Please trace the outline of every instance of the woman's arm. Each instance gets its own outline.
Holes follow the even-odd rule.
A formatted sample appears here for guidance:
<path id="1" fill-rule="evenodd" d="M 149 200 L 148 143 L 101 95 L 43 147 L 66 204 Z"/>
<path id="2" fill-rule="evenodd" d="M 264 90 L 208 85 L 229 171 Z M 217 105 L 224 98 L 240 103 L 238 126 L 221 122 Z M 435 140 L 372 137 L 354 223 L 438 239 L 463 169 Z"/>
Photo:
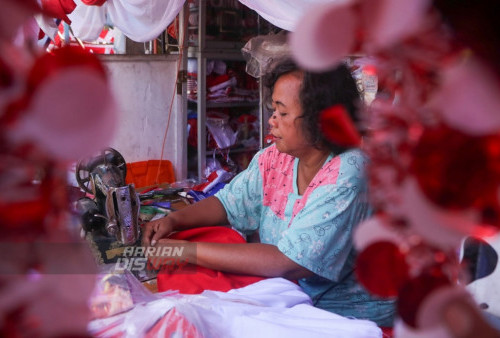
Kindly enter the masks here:
<path id="1" fill-rule="evenodd" d="M 147 246 L 151 245 L 155 245 L 157 241 L 173 232 L 197 227 L 229 224 L 226 212 L 221 202 L 215 197 L 211 196 L 196 203 L 171 213 L 166 217 L 146 223 L 143 232 L 143 245 Z"/>
<path id="2" fill-rule="evenodd" d="M 281 277 L 292 280 L 308 277 L 314 275 L 311 271 L 294 262 L 285 255 L 275 246 L 270 244 L 254 243 L 223 243 L 191 242 L 168 239 L 159 240 L 159 245 L 178 244 L 181 242 L 191 248 L 187 250 L 188 256 L 184 258 L 191 263 L 215 270 L 231 273 L 251 275 L 266 277 Z"/>

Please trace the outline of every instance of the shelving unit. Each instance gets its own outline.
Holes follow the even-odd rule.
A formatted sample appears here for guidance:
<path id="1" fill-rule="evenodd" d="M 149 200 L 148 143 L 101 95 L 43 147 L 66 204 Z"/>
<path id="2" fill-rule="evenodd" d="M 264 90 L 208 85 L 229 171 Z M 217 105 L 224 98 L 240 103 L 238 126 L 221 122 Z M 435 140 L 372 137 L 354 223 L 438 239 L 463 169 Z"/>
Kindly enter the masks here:
<path id="1" fill-rule="evenodd" d="M 207 28 L 207 0 L 197 0 L 189 6 L 189 15 L 198 16 L 197 25 L 188 26 L 187 31 L 189 44 L 187 58 L 196 60 L 197 70 L 196 101 L 188 100 L 188 107 L 197 112 L 197 143 L 196 147 L 197 163 L 196 173 L 198 178 L 204 178 L 204 174 L 207 163 L 207 152 L 213 150 L 207 148 L 207 113 L 214 109 L 223 109 L 233 112 L 237 110 L 246 114 L 253 108 L 258 111 L 259 129 L 255 147 L 232 147 L 223 150 L 231 155 L 248 152 L 254 154 L 262 147 L 265 130 L 265 123 L 261 106 L 262 96 L 262 91 L 260 87 L 256 87 L 257 100 L 250 102 L 243 101 L 227 102 L 211 102 L 206 99 L 207 85 L 206 81 L 207 71 L 207 60 L 222 60 L 229 63 L 246 63 L 240 50 L 247 41 L 241 40 L 228 40 L 222 41 L 219 36 L 213 36 L 214 27 L 213 23 L 215 19 L 212 15 L 218 10 L 218 28 L 223 38 L 237 38 L 242 32 L 250 37 L 261 34 L 259 24 L 257 29 L 246 31 L 238 27 L 238 20 L 241 20 L 242 16 L 254 13 L 256 20 L 262 20 L 256 13 L 248 9 L 248 14 L 240 10 L 209 7 L 212 16 L 208 18 L 212 24 Z M 233 30 L 225 30 L 224 18 L 229 18 L 228 24 Z M 207 39 L 207 29 L 211 31 L 211 39 Z"/>

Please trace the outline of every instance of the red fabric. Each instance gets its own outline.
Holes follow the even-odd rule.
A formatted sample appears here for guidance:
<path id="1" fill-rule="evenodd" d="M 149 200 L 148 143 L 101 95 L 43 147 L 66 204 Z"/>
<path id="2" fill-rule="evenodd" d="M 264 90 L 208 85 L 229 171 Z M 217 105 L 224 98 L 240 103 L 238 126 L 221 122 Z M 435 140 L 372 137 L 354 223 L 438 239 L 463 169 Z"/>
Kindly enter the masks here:
<path id="1" fill-rule="evenodd" d="M 211 75 L 207 76 L 206 80 L 206 84 L 207 88 L 215 86 L 222 83 L 226 82 L 230 79 L 228 75 L 226 74 L 222 74 L 224 75 Z"/>
<path id="2" fill-rule="evenodd" d="M 199 184 L 193 187 L 192 190 L 203 192 L 204 192 L 205 188 L 218 178 L 218 174 L 217 171 L 213 171 L 207 178 L 207 182 Z"/>
<path id="3" fill-rule="evenodd" d="M 178 17 L 176 17 L 173 23 L 168 26 L 167 28 L 167 32 L 172 38 L 177 39 L 178 26 L 179 22 Z"/>
<path id="4" fill-rule="evenodd" d="M 199 338 L 203 337 L 203 336 L 192 323 L 191 323 L 181 314 L 175 308 L 171 310 L 164 316 L 147 332 L 145 336 L 146 338 L 161 337 L 174 337 L 195 338 Z"/>
<path id="5" fill-rule="evenodd" d="M 45 14 L 58 19 L 64 20 L 66 23 L 71 24 L 71 20 L 66 15 L 72 13 L 76 6 L 73 0 L 42 0 L 41 5 L 42 3 L 42 8 Z"/>
<path id="6" fill-rule="evenodd" d="M 250 276 L 226 273 L 198 266 L 189 265 L 175 271 L 174 273 L 169 273 L 161 270 L 157 277 L 158 292 L 162 292 L 168 290 L 178 290 L 183 294 L 197 294 L 207 290 L 213 290 L 226 292 L 232 289 L 246 286 L 264 279 L 263 277 Z M 246 243 L 245 239 L 235 231 L 226 227 L 219 226 L 217 227 L 206 227 L 191 229 L 175 233 L 170 237 L 174 239 L 188 240 L 196 242 L 235 243 Z"/>
<path id="7" fill-rule="evenodd" d="M 98 72 L 105 79 L 107 75 L 102 63 L 97 56 L 79 47 L 65 47 L 54 50 L 52 54 L 44 53 L 36 60 L 28 76 L 27 91 L 31 97 L 38 87 L 53 75 L 66 70 L 72 67 L 78 67 L 79 70 L 82 67 L 89 67 L 87 69 Z"/>
<path id="8" fill-rule="evenodd" d="M 392 338 L 393 336 L 393 328 L 391 327 L 381 327 L 382 333 L 383 334 L 383 338 Z"/>
<path id="9" fill-rule="evenodd" d="M 101 6 L 107 1 L 105 0 L 82 0 L 82 3 L 89 6 Z"/>

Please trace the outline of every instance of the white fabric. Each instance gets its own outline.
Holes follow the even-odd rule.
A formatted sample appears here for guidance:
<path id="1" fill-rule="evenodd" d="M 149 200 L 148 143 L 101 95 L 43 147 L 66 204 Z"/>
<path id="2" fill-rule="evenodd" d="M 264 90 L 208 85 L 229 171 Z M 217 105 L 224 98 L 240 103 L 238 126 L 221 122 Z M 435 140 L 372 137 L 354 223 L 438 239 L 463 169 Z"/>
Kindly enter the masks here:
<path id="1" fill-rule="evenodd" d="M 281 278 L 274 278 L 260 281 L 243 288 L 230 290 L 229 292 L 206 291 L 198 295 L 158 294 L 163 298 L 144 304 L 139 304 L 129 312 L 106 319 L 90 322 L 89 329 L 92 334 L 102 337 L 108 337 L 122 333 L 125 337 L 142 336 L 147 332 L 150 326 L 169 310 L 174 308 L 188 320 L 205 337 L 233 337 L 237 338 L 256 337 L 289 337 L 293 338 L 338 337 L 358 338 L 382 337 L 382 331 L 373 321 L 350 319 L 314 307 L 310 299 L 296 284 Z"/>
<path id="2" fill-rule="evenodd" d="M 232 290 L 226 293 L 222 292 L 206 291 L 200 295 L 208 298 L 202 308 L 209 307 L 224 317 L 222 332 L 229 332 L 228 337 L 248 338 L 253 337 L 295 337 L 299 338 L 308 337 L 382 337 L 381 330 L 372 321 L 351 319 L 314 307 L 309 297 L 295 284 L 282 278 L 274 278 L 260 281 L 243 288 Z"/>
<path id="3" fill-rule="evenodd" d="M 73 12 L 68 16 L 72 22 L 72 28 L 75 36 L 85 41 L 94 41 L 98 37 L 106 22 L 106 16 L 111 24 L 116 27 L 132 40 L 138 42 L 144 42 L 152 40 L 159 36 L 173 21 L 182 8 L 185 0 L 108 0 L 101 6 L 88 6 L 84 4 L 79 0 L 74 1 L 77 6 Z"/>
<path id="4" fill-rule="evenodd" d="M 127 36 L 132 40 L 138 42 L 145 42 L 156 38 L 172 23 L 182 8 L 185 1 L 183 0 L 108 0 L 106 3 L 110 20 L 115 25 Z"/>
<path id="5" fill-rule="evenodd" d="M 68 14 L 68 17 L 71 21 L 71 27 L 75 36 L 84 41 L 95 41 L 99 36 L 106 22 L 105 4 L 101 7 L 97 6 L 88 6 L 82 3 L 81 0 L 74 0 L 76 7 L 72 13 Z"/>
<path id="6" fill-rule="evenodd" d="M 73 12 L 68 16 L 72 22 L 72 28 L 76 36 L 85 41 L 95 41 L 106 22 L 106 16 L 112 25 L 118 28 L 130 39 L 137 42 L 144 42 L 152 40 L 161 34 L 175 18 L 182 8 L 185 0 L 108 0 L 101 6 L 86 6 L 79 0 L 74 0 L 77 6 Z M 254 10 L 265 19 L 274 25 L 289 31 L 293 31 L 297 22 L 306 10 L 315 4 L 328 2 L 343 1 L 347 0 L 240 0 L 241 3 Z"/>
<path id="7" fill-rule="evenodd" d="M 298 21 L 309 8 L 316 4 L 325 3 L 336 2 L 340 1 L 345 2 L 345 0 L 239 0 L 241 3 L 254 10 L 267 21 L 276 26 L 289 31 L 294 31 Z"/>
<path id="8" fill-rule="evenodd" d="M 45 15 L 41 14 L 38 14 L 34 16 L 34 17 L 37 23 L 40 28 L 44 33 L 46 35 L 51 39 L 55 38 L 58 31 L 58 27 L 53 19 Z"/>

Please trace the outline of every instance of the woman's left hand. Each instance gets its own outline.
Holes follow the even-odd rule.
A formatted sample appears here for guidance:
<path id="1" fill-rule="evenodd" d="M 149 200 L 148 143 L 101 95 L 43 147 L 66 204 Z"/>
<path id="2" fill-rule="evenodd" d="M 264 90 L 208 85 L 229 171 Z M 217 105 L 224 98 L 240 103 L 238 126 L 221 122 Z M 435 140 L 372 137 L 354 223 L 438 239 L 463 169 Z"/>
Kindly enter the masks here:
<path id="1" fill-rule="evenodd" d="M 160 244 L 177 244 L 186 243 L 190 243 L 189 241 L 185 240 L 174 239 L 168 238 L 162 238 L 164 239 L 159 239 L 158 242 Z"/>
<path id="2" fill-rule="evenodd" d="M 156 262 L 157 265 L 168 264 L 175 264 L 179 262 L 183 262 L 183 264 L 196 264 L 196 243 L 183 240 L 174 239 L 166 238 L 162 238 L 164 239 L 159 239 L 155 246 L 149 251 L 148 260 Z"/>

